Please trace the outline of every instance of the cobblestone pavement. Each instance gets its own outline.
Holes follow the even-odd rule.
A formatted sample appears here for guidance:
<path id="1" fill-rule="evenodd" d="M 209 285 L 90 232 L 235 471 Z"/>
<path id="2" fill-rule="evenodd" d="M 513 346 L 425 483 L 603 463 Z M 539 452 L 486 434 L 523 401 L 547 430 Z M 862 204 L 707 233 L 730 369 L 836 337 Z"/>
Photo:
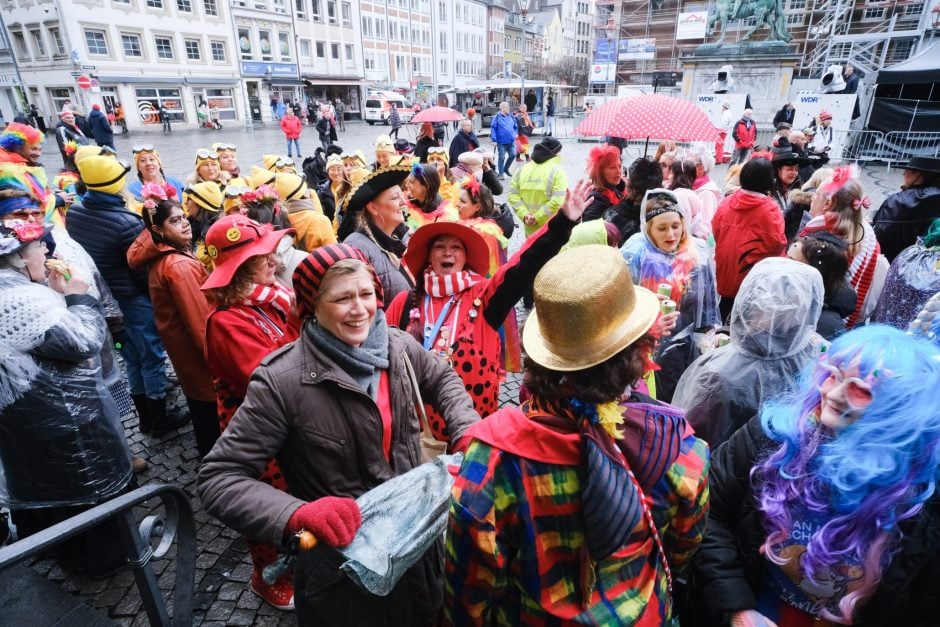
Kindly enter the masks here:
<path id="1" fill-rule="evenodd" d="M 275 610 L 265 605 L 247 589 L 252 570 L 243 539 L 204 512 L 194 490 L 198 465 L 194 439 L 190 427 L 159 439 L 137 433 L 137 415 L 124 416 L 125 429 L 133 452 L 148 458 L 152 466 L 137 477 L 141 485 L 154 481 L 179 484 L 190 496 L 195 512 L 197 535 L 194 624 L 203 626 L 242 625 L 294 625 L 294 613 Z M 249 132 L 230 126 L 219 132 L 204 130 L 179 130 L 169 134 L 136 132 L 128 136 L 116 135 L 116 144 L 122 158 L 130 159 L 131 147 L 136 143 L 153 143 L 161 153 L 167 174 L 183 179 L 190 172 L 195 149 L 219 140 L 239 145 L 239 161 L 245 171 L 264 154 L 279 152 L 284 148 L 283 135 L 273 123 Z M 33 568 L 121 625 L 147 625 L 148 621 L 130 571 L 124 571 L 109 579 L 99 581 L 66 575 L 51 559 L 40 559 L 32 564 Z M 897 189 L 901 179 L 899 170 L 886 171 L 883 167 L 866 167 L 863 180 L 876 208 L 885 195 Z M 354 122 L 347 124 L 347 133 L 341 133 L 339 142 L 346 150 L 360 148 L 370 157 L 372 141 L 384 129 Z M 581 176 L 590 144 L 565 140 L 562 152 L 563 163 L 571 181 Z M 153 563 L 161 588 L 169 603 L 175 572 L 175 546 L 165 559 Z M 501 404 L 517 402 L 520 377 L 512 374 L 503 385 L 500 397 Z M 50 173 L 62 165 L 52 137 L 45 143 L 45 161 Z M 307 155 L 318 145 L 313 128 L 305 128 L 300 142 Z M 179 389 L 173 391 L 173 406 L 180 411 L 185 405 Z M 514 250 L 521 241 L 522 228 L 517 228 L 511 245 Z M 141 507 L 137 513 L 138 520 L 152 512 L 150 507 Z M 715 178 L 723 177 L 724 167 L 718 166 Z M 520 307 L 520 324 L 525 313 Z M 153 513 L 161 509 L 154 504 Z"/>

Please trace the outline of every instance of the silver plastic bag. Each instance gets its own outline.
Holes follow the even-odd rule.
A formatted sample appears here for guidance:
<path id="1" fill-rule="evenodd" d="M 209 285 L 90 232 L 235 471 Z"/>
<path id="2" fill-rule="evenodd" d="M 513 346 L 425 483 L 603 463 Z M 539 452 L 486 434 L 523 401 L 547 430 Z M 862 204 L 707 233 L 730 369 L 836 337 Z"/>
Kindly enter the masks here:
<path id="1" fill-rule="evenodd" d="M 375 595 L 386 596 L 410 567 L 416 563 L 432 544 L 442 537 L 447 523 L 449 502 L 454 479 L 447 469 L 448 465 L 460 466 L 463 456 L 460 452 L 454 455 L 442 455 L 432 462 L 423 464 L 374 488 L 356 499 L 362 514 L 362 524 L 351 544 L 339 551 L 347 560 L 340 568 L 363 589 Z"/>

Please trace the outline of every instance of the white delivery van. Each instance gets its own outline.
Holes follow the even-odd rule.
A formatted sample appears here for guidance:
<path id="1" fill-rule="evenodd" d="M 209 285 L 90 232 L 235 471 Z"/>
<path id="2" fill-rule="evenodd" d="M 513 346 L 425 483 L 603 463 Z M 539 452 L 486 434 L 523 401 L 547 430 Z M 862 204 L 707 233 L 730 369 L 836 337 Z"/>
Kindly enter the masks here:
<path id="1" fill-rule="evenodd" d="M 396 107 L 403 123 L 408 122 L 414 114 L 412 104 L 403 96 L 395 92 L 385 91 L 374 91 L 369 93 L 366 99 L 364 119 L 370 126 L 377 122 L 385 125 L 389 124 L 388 118 L 392 106 Z"/>

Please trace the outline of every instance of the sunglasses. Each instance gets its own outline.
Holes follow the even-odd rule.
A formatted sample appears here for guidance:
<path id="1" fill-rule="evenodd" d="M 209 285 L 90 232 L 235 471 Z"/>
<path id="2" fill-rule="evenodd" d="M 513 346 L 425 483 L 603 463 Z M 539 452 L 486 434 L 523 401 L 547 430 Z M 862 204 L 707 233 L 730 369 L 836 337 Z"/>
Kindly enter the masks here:
<path id="1" fill-rule="evenodd" d="M 132 149 L 132 153 L 136 155 L 145 152 L 152 153 L 156 152 L 155 146 L 151 144 L 144 144 L 140 145 L 135 145 Z"/>
<path id="2" fill-rule="evenodd" d="M 818 367 L 819 371 L 827 376 L 816 387 L 822 393 L 829 394 L 840 387 L 844 388 L 843 394 L 847 405 L 852 409 L 857 411 L 865 409 L 871 404 L 873 396 L 871 384 L 857 377 L 846 378 L 839 368 L 830 364 L 820 363 Z"/>
<path id="3" fill-rule="evenodd" d="M 196 154 L 197 160 L 205 160 L 210 159 L 216 161 L 218 160 L 218 154 L 207 149 L 199 149 Z"/>
<path id="4" fill-rule="evenodd" d="M 218 144 L 215 149 L 218 154 L 225 151 L 229 151 L 236 152 L 238 148 L 233 144 Z"/>

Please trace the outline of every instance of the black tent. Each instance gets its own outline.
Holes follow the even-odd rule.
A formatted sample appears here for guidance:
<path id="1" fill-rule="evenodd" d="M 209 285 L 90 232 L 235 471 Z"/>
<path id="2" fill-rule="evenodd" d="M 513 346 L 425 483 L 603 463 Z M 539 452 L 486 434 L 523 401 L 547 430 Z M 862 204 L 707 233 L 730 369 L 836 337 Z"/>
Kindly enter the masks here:
<path id="1" fill-rule="evenodd" d="M 877 87 L 869 121 L 869 129 L 887 132 L 893 131 L 928 132 L 940 130 L 940 42 L 936 42 L 909 59 L 879 72 L 877 79 Z"/>

